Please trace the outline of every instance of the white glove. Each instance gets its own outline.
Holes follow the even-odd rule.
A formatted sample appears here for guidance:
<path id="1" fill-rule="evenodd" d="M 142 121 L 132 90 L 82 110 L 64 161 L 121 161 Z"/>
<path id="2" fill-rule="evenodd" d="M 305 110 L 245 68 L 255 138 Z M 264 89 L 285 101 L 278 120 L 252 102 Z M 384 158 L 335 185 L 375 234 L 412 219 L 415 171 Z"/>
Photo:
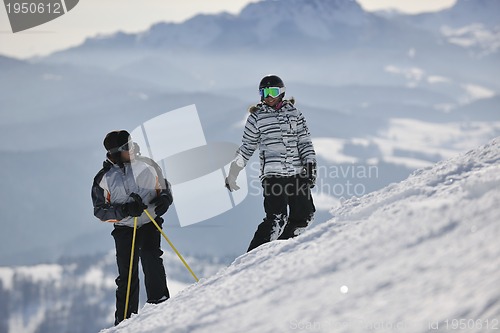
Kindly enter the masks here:
<path id="1" fill-rule="evenodd" d="M 226 177 L 225 182 L 225 186 L 230 192 L 239 190 L 240 188 L 236 183 L 237 178 L 239 173 L 243 168 L 243 167 L 238 166 L 236 162 L 234 161 L 233 161 L 230 166 L 229 175 Z"/>

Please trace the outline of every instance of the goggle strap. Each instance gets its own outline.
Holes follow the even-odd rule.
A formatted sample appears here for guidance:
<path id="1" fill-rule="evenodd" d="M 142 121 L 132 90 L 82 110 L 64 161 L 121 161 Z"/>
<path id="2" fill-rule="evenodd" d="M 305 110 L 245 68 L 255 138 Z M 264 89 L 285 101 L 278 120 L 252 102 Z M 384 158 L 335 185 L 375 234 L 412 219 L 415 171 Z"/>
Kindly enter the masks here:
<path id="1" fill-rule="evenodd" d="M 132 141 L 130 141 L 124 144 L 119 147 L 108 150 L 108 153 L 113 154 L 119 152 L 125 151 L 129 151 L 134 148 L 134 142 Z M 129 149 L 123 149 L 123 147 L 127 146 L 127 144 Z"/>

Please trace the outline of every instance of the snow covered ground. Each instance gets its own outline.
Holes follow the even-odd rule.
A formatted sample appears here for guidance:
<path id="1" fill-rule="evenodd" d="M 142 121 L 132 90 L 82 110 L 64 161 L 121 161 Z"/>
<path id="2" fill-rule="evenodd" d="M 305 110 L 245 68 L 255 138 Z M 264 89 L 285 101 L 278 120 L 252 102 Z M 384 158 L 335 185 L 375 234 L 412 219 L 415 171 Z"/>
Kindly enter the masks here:
<path id="1" fill-rule="evenodd" d="M 190 286 L 165 303 L 156 306 L 146 305 L 139 314 L 102 333 L 146 332 L 151 333 L 178 332 L 366 332 L 426 332 L 430 330 L 472 332 L 500 330 L 500 205 L 500 137 L 484 146 L 414 173 L 406 180 L 360 198 L 352 198 L 333 211 L 333 219 L 315 227 L 296 239 L 272 242 L 238 258 L 215 275 Z"/>

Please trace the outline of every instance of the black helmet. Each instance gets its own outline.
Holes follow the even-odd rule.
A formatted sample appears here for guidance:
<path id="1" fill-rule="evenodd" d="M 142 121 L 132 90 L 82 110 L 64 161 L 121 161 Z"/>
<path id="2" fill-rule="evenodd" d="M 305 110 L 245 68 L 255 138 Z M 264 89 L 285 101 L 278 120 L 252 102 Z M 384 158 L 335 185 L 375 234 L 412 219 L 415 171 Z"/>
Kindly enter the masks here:
<path id="1" fill-rule="evenodd" d="M 123 146 L 123 150 L 129 150 L 128 144 L 131 140 L 130 139 L 130 134 L 125 130 L 117 130 L 111 132 L 107 134 L 104 140 L 103 144 L 106 150 L 111 153 L 115 153 L 121 150 Z"/>
<path id="2" fill-rule="evenodd" d="M 127 131 L 123 130 L 119 130 L 117 131 L 113 131 L 107 134 L 104 140 L 103 144 L 107 151 L 107 158 L 121 166 L 123 165 L 123 161 L 121 155 L 121 151 L 129 151 L 133 149 L 131 140 L 130 135 Z"/>
<path id="3" fill-rule="evenodd" d="M 261 79 L 259 86 L 259 90 L 263 88 L 272 87 L 278 87 L 282 88 L 285 87 L 285 86 L 281 78 L 275 75 L 268 75 Z"/>

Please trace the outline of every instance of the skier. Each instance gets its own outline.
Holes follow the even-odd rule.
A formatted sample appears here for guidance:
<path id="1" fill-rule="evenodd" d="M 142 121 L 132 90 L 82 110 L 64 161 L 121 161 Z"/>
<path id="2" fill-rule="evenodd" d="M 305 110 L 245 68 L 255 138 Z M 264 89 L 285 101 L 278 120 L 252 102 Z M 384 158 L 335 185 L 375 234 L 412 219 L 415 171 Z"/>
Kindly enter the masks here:
<path id="1" fill-rule="evenodd" d="M 310 190 L 315 185 L 316 175 L 316 163 L 315 152 L 310 138 L 310 134 L 303 115 L 294 105 L 294 99 L 284 100 L 285 92 L 285 86 L 281 78 L 275 75 L 267 75 L 260 81 L 259 88 L 261 102 L 249 109 L 250 114 L 247 119 L 242 140 L 242 144 L 236 152 L 236 156 L 231 164 L 229 173 L 225 180 L 225 184 L 229 191 L 239 190 L 236 180 L 239 173 L 245 166 L 258 146 L 260 151 L 261 179 L 263 188 L 265 216 L 263 222 L 259 225 L 249 246 L 248 252 L 266 242 L 278 239 L 288 239 L 299 235 L 306 227 L 312 223 L 315 210 Z"/>
<path id="2" fill-rule="evenodd" d="M 104 146 L 107 151 L 107 160 L 103 163 L 103 167 L 95 177 L 92 188 L 92 197 L 94 209 L 94 215 L 102 221 L 114 223 L 114 228 L 112 232 L 115 242 L 118 271 L 116 297 L 115 325 L 121 322 L 124 318 L 134 223 L 134 218 L 137 217 L 137 229 L 130 290 L 130 299 L 127 311 L 126 318 L 138 312 L 139 293 L 138 261 L 140 257 L 145 279 L 145 284 L 148 303 L 158 304 L 169 298 L 165 271 L 161 257 L 163 253 L 160 246 L 160 232 L 144 212 L 146 208 L 154 218 L 160 227 L 163 222 L 161 215 L 165 214 L 172 201 L 172 195 L 159 167 L 155 162 L 144 157 L 137 157 L 133 150 L 135 145 L 131 140 L 129 133 L 124 130 L 109 132 L 104 139 Z"/>

